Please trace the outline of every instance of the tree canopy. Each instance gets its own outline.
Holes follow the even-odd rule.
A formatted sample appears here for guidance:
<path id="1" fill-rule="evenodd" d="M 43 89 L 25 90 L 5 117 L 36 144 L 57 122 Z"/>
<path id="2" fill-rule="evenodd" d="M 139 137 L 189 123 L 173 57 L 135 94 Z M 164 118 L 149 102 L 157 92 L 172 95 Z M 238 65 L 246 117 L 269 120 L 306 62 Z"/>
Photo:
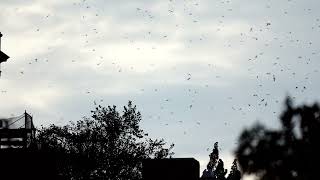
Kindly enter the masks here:
<path id="1" fill-rule="evenodd" d="M 231 170 L 228 176 L 226 178 L 227 170 L 228 169 L 224 169 L 224 162 L 219 157 L 219 155 L 218 142 L 216 142 L 212 151 L 209 156 L 210 159 L 207 165 L 207 167 L 203 172 L 201 179 L 204 180 L 240 180 L 241 178 L 241 174 L 237 166 L 237 161 L 236 159 L 234 160 L 232 165 Z"/>
<path id="2" fill-rule="evenodd" d="M 68 179 L 104 179 L 108 180 L 123 179 L 128 180 L 141 179 L 141 160 L 147 158 L 164 158 L 173 155 L 172 149 L 174 145 L 172 143 L 169 147 L 165 147 L 166 142 L 162 139 L 154 139 L 148 138 L 148 134 L 143 131 L 140 127 L 141 115 L 133 104 L 129 101 L 128 105 L 124 107 L 122 113 L 119 113 L 115 106 L 103 107 L 99 105 L 93 110 L 90 118 L 84 117 L 82 120 L 63 126 L 50 125 L 49 127 L 42 127 L 37 134 L 37 140 L 41 147 L 41 151 L 51 152 L 55 154 L 57 158 L 57 162 L 58 172 L 61 177 Z"/>
<path id="3" fill-rule="evenodd" d="M 296 180 L 319 179 L 318 163 L 320 162 L 320 140 L 320 110 L 318 104 L 310 105 L 302 105 L 294 108 L 290 98 L 286 99 L 286 108 L 280 118 L 281 124 L 281 128 L 277 130 L 269 129 L 265 128 L 263 125 L 258 124 L 251 128 L 243 131 L 239 139 L 239 146 L 237 147 L 236 154 L 243 172 L 247 174 L 254 174 L 263 180 L 275 179 L 280 180 Z"/>

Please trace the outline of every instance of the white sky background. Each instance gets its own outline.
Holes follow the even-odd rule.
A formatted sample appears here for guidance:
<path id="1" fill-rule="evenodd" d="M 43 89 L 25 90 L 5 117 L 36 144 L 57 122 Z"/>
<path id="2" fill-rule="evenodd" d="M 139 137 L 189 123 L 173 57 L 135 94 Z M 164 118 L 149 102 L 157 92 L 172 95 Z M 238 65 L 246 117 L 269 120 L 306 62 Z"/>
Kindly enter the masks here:
<path id="1" fill-rule="evenodd" d="M 244 127 L 248 127 L 258 120 L 274 128 L 279 125 L 277 118 L 282 109 L 283 101 L 287 94 L 293 96 L 297 104 L 319 101 L 319 96 L 320 40 L 320 2 L 316 0 L 262 0 L 258 1 L 242 0 L 180 0 L 156 1 L 142 0 L 138 1 L 76 0 L 0 0 L 0 31 L 5 35 L 2 39 L 2 50 L 11 57 L 7 62 L 2 64 L 2 74 L 0 82 L 0 110 L 2 116 L 20 115 L 25 109 L 33 115 L 37 126 L 53 123 L 61 125 L 78 120 L 84 116 L 89 116 L 95 102 L 105 106 L 114 104 L 121 107 L 131 100 L 137 105 L 143 116 L 142 126 L 152 137 L 163 138 L 168 142 L 176 144 L 175 149 L 176 157 L 194 157 L 200 161 L 204 169 L 214 142 L 218 141 L 222 151 L 222 159 L 226 161 L 228 170 L 232 160 L 232 152 L 236 146 L 237 137 Z"/>

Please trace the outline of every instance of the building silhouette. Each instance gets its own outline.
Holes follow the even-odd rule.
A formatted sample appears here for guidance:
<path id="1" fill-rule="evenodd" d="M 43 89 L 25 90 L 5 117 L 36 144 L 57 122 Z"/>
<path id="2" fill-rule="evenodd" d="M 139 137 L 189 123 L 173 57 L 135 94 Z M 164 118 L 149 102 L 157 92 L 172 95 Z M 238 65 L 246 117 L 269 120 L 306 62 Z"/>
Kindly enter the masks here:
<path id="1" fill-rule="evenodd" d="M 22 116 L 8 118 L 4 118 L 0 119 L 0 150 L 6 149 L 10 149 L 15 148 L 15 149 L 20 148 L 24 149 L 29 148 L 32 144 L 32 142 L 35 138 L 35 128 L 33 124 L 33 117 L 26 112 L 21 115 Z"/>
<path id="2" fill-rule="evenodd" d="M 143 180 L 199 180 L 200 175 L 199 174 L 200 170 L 200 166 L 198 161 L 193 158 L 169 158 L 167 159 L 147 159 L 143 161 L 143 168 L 142 172 Z"/>
<path id="3" fill-rule="evenodd" d="M 56 167 L 54 157 L 50 154 L 39 151 L 32 145 L 35 145 L 35 128 L 33 124 L 33 117 L 26 112 L 20 116 L 8 118 L 0 118 L 0 172 L 1 170 L 0 179 L 3 180 L 21 180 L 25 179 L 36 180 L 45 179 L 50 180 L 57 179 L 55 171 Z"/>

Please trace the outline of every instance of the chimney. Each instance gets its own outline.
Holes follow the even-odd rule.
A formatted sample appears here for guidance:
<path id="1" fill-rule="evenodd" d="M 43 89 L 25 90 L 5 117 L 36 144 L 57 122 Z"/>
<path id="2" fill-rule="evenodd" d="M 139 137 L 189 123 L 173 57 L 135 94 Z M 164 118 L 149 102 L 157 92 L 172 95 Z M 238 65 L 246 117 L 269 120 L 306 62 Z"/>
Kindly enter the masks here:
<path id="1" fill-rule="evenodd" d="M 0 52 L 1 50 L 1 40 L 2 36 L 3 36 L 1 32 L 0 33 Z"/>
<path id="2" fill-rule="evenodd" d="M 9 56 L 2 52 L 1 49 L 1 37 L 3 36 L 1 32 L 0 33 L 0 63 L 5 62 L 6 62 L 9 57 Z"/>
<path id="3" fill-rule="evenodd" d="M 7 60 L 8 58 L 9 60 L 9 56 L 2 52 L 1 49 L 1 40 L 2 36 L 3 36 L 1 32 L 0 33 L 0 66 L 2 62 L 6 62 Z M 1 68 L 0 70 L 0 78 L 1 76 Z"/>

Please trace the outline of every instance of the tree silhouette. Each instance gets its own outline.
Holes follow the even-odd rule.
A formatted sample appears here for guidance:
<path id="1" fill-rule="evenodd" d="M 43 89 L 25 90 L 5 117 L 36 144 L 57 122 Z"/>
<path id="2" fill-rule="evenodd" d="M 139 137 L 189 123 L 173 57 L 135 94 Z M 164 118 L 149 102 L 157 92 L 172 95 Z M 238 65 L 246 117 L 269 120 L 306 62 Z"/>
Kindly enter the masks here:
<path id="1" fill-rule="evenodd" d="M 239 146 L 237 147 L 236 154 L 243 172 L 247 174 L 255 174 L 262 180 L 276 179 L 281 180 L 302 180 L 319 179 L 319 174 L 318 165 L 320 161 L 320 144 L 319 140 L 320 136 L 320 110 L 318 105 L 316 104 L 310 106 L 304 105 L 297 107 L 293 107 L 291 100 L 287 97 L 286 104 L 286 108 L 280 117 L 282 128 L 278 130 L 266 129 L 263 125 L 258 124 L 251 128 L 243 131 L 239 140 Z"/>
<path id="2" fill-rule="evenodd" d="M 210 159 L 206 169 L 203 172 L 201 179 L 204 180 L 240 180 L 241 178 L 241 174 L 237 167 L 237 163 L 236 159 L 235 159 L 231 168 L 231 172 L 229 173 L 228 177 L 226 177 L 227 171 L 227 169 L 224 169 L 224 163 L 220 158 L 219 160 L 219 155 L 218 142 L 216 142 L 212 151 L 209 156 Z"/>
<path id="3" fill-rule="evenodd" d="M 240 180 L 241 178 L 241 174 L 239 170 L 238 169 L 237 161 L 236 158 L 233 162 L 230 173 L 229 174 L 227 178 L 227 180 Z"/>
<path id="4" fill-rule="evenodd" d="M 121 179 L 130 180 L 137 179 L 141 179 L 141 160 L 147 158 L 164 158 L 172 155 L 173 143 L 169 148 L 165 148 L 165 143 L 163 139 L 154 139 L 147 138 L 148 135 L 140 128 L 139 123 L 141 120 L 141 114 L 137 111 L 135 106 L 129 101 L 128 105 L 124 107 L 122 114 L 117 111 L 116 106 L 101 107 L 99 104 L 92 113 L 92 117 L 83 119 L 65 126 L 61 126 L 52 125 L 46 128 L 42 127 L 37 136 L 37 141 L 41 146 L 41 151 L 51 152 L 56 155 L 57 168 L 60 176 L 66 179 L 104 179 L 108 180 Z"/>

